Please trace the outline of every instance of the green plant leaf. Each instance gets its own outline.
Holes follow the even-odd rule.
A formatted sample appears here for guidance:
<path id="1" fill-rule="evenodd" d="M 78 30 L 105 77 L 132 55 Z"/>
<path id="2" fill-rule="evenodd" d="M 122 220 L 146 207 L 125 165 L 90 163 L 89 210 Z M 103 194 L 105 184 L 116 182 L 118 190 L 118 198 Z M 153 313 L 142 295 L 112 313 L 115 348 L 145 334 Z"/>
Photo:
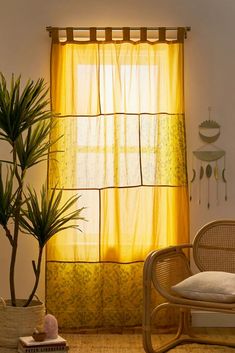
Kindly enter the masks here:
<path id="1" fill-rule="evenodd" d="M 41 203 L 34 189 L 28 188 L 28 194 L 25 202 L 26 208 L 22 210 L 20 218 L 20 224 L 22 231 L 32 234 L 38 241 L 41 248 L 43 248 L 48 240 L 54 235 L 68 228 L 75 228 L 80 230 L 76 221 L 81 220 L 85 220 L 84 217 L 81 217 L 81 213 L 84 209 L 84 207 L 71 211 L 72 207 L 77 203 L 80 196 L 78 195 L 73 196 L 61 205 L 62 195 L 62 190 L 58 191 L 53 189 L 49 196 L 46 191 L 46 187 L 44 185 L 41 191 Z"/>
<path id="2" fill-rule="evenodd" d="M 16 140 L 15 145 L 16 151 L 21 169 L 24 170 L 29 168 L 35 165 L 48 158 L 48 152 L 51 145 L 55 143 L 55 141 L 51 142 L 48 140 L 48 136 L 52 127 L 54 126 L 54 121 L 50 120 L 40 122 L 29 128 L 26 135 L 20 134 Z"/>
<path id="3" fill-rule="evenodd" d="M 0 73 L 0 138 L 4 139 L 13 145 L 20 135 L 21 134 L 35 124 L 51 117 L 51 112 L 48 108 L 49 104 L 49 100 L 47 99 L 48 91 L 43 79 L 38 79 L 35 83 L 32 79 L 28 81 L 22 93 L 21 92 L 21 79 L 20 75 L 16 80 L 12 74 L 10 89 L 7 88 L 6 80 L 2 73 Z"/>
<path id="4" fill-rule="evenodd" d="M 3 178 L 2 167 L 2 163 L 0 163 L 0 224 L 5 228 L 10 218 L 12 217 L 15 205 L 15 202 L 16 192 L 13 191 L 13 184 L 14 172 L 13 168 L 8 168 L 7 174 L 5 179 L 5 183 L 4 184 Z"/>

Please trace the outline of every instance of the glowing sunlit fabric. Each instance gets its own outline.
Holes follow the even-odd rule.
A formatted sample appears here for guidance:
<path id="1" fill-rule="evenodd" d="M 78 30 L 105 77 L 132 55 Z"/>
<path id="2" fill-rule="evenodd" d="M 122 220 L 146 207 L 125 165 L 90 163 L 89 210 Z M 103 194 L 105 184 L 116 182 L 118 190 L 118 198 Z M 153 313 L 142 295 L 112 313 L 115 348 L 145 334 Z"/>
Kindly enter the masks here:
<path id="1" fill-rule="evenodd" d="M 84 216 L 88 221 L 79 223 L 82 232 L 71 229 L 52 238 L 47 248 L 48 284 L 48 293 L 51 293 L 55 281 L 52 277 L 52 267 L 61 262 L 65 264 L 76 262 L 84 267 L 89 261 L 89 269 L 93 263 L 120 263 L 118 271 L 129 263 L 143 261 L 151 250 L 188 241 L 188 203 L 185 130 L 183 97 L 183 43 L 96 43 L 80 44 L 58 43 L 52 45 L 51 73 L 52 110 L 60 115 L 55 118 L 57 124 L 51 134 L 52 141 L 62 136 L 53 146 L 49 168 L 49 182 L 51 187 L 63 188 L 65 198 L 74 193 L 81 194 L 78 207 L 85 206 Z M 139 271 L 137 281 L 141 281 L 141 271 Z M 53 302 L 49 300 L 49 304 L 53 307 Z M 93 294 L 93 301 L 97 299 Z"/>

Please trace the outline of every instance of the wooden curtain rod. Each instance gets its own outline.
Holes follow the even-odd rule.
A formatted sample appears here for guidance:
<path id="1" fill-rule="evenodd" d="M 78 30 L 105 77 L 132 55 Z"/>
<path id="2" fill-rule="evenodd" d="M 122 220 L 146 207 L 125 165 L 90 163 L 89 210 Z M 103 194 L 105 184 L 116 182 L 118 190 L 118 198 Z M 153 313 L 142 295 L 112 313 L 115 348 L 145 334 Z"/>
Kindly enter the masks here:
<path id="1" fill-rule="evenodd" d="M 93 27 L 56 27 L 55 27 L 50 26 L 46 27 L 46 30 L 50 32 L 52 29 L 65 30 L 68 28 L 73 28 L 73 30 L 88 30 Z M 124 30 L 122 29 L 126 27 L 95 27 L 98 30 L 104 30 L 107 28 L 112 28 L 112 30 Z M 158 30 L 163 27 L 146 27 L 148 31 L 149 30 Z M 164 27 L 167 30 L 176 30 L 180 27 Z M 127 27 L 128 28 L 131 30 L 139 30 L 143 27 Z M 191 29 L 191 27 L 182 27 L 186 29 L 184 30 L 190 31 Z"/>
<path id="2" fill-rule="evenodd" d="M 80 39 L 76 37 L 76 31 L 89 31 L 89 39 L 85 42 L 97 42 L 100 40 L 97 37 L 99 31 L 104 31 L 104 37 L 106 42 L 111 42 L 116 40 L 113 40 L 113 34 L 115 37 L 115 31 L 123 31 L 122 41 L 118 40 L 119 42 L 123 41 L 127 41 L 134 42 L 131 38 L 131 31 L 138 31 L 140 35 L 139 38 L 139 42 L 149 42 L 148 37 L 149 31 L 158 31 L 158 42 L 168 42 L 166 35 L 166 31 L 177 31 L 177 35 L 174 41 L 183 43 L 185 37 L 187 39 L 187 31 L 191 31 L 191 27 L 46 27 L 47 30 L 52 38 L 52 43 L 60 43 L 60 31 L 66 31 L 66 41 L 62 40 L 64 44 L 65 42 L 74 43 L 72 42 L 81 43 Z M 84 43 L 84 39 L 82 42 Z"/>
<path id="3" fill-rule="evenodd" d="M 99 31 L 100 30 L 107 30 L 107 28 L 110 28 L 111 30 L 118 31 L 128 28 L 128 30 L 134 31 L 136 30 L 140 30 L 144 27 L 55 27 L 49 26 L 45 28 L 48 31 L 50 36 L 51 36 L 51 32 L 54 30 L 66 30 L 69 28 L 73 30 L 78 30 L 82 31 L 89 30 L 92 28 Z M 162 28 L 163 28 L 168 31 L 173 31 L 178 30 L 179 27 L 146 27 L 146 30 L 149 31 L 159 30 Z M 182 27 L 185 31 L 185 39 L 187 36 L 187 32 L 191 30 L 191 27 L 187 26 L 186 27 Z"/>

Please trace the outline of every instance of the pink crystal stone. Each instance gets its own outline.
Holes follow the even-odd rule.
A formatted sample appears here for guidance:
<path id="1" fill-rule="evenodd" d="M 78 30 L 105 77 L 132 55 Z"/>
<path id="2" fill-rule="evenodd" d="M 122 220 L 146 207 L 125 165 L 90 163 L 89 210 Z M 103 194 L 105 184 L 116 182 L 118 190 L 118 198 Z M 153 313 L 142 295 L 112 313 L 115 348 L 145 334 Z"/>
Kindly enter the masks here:
<path id="1" fill-rule="evenodd" d="M 58 324 L 57 320 L 54 315 L 48 314 L 45 316 L 44 323 L 44 330 L 46 334 L 46 339 L 53 339 L 57 338 L 58 334 Z"/>

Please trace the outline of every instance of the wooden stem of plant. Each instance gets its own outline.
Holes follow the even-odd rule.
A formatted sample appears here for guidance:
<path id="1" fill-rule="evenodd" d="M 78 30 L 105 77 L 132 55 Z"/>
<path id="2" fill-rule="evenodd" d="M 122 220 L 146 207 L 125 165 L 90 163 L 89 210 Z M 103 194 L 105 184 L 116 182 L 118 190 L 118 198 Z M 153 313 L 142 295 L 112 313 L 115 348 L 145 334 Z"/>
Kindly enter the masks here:
<path id="1" fill-rule="evenodd" d="M 18 172 L 16 151 L 14 145 L 13 146 L 13 161 L 15 169 L 15 173 L 17 177 L 18 183 L 18 191 L 16 199 L 15 217 L 14 228 L 12 247 L 12 253 L 10 265 L 10 272 L 9 276 L 10 284 L 11 302 L 12 306 L 16 306 L 15 284 L 14 281 L 15 272 L 15 268 L 17 249 L 18 244 L 19 226 L 20 209 L 21 209 L 22 198 L 23 186 L 24 172 L 22 172 L 20 177 Z"/>
<path id="2" fill-rule="evenodd" d="M 39 249 L 38 260 L 36 269 L 34 265 L 35 279 L 35 283 L 31 293 L 27 301 L 24 305 L 25 307 L 29 305 L 33 298 L 35 294 L 36 290 L 38 286 L 40 275 L 41 264 L 42 258 L 43 249 L 40 245 Z"/>

